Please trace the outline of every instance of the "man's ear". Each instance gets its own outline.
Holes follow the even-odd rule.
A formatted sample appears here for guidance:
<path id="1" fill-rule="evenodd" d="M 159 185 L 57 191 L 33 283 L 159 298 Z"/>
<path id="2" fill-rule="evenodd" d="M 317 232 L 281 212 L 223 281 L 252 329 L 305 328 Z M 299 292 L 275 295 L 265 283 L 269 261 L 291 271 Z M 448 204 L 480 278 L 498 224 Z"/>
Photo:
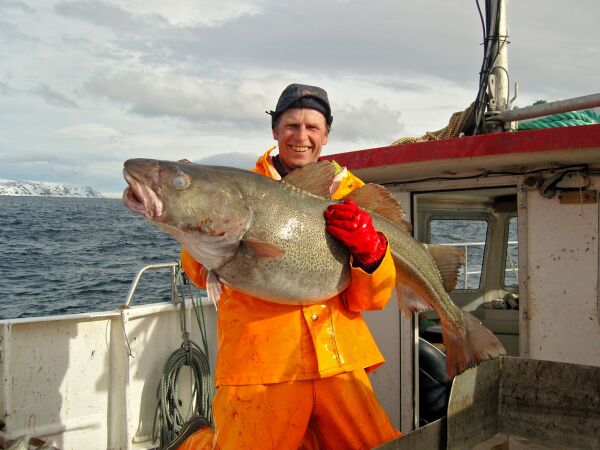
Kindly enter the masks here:
<path id="1" fill-rule="evenodd" d="M 274 140 L 278 140 L 278 133 L 277 128 L 273 128 L 272 131 L 273 136 Z"/>

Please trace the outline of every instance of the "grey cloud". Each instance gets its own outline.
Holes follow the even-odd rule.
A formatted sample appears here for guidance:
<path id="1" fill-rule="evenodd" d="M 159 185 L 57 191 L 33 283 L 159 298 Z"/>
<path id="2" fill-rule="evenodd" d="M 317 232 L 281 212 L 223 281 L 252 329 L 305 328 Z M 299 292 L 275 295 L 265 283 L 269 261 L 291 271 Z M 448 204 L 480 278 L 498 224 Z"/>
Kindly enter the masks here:
<path id="1" fill-rule="evenodd" d="M 129 12 L 120 7 L 107 2 L 87 0 L 89 1 L 69 1 L 58 3 L 54 8 L 56 13 L 64 17 L 70 17 L 119 32 L 132 33 L 134 32 L 139 33 L 149 32 L 155 27 L 162 27 L 168 24 L 163 17 L 154 14 L 138 15 Z"/>
<path id="2" fill-rule="evenodd" d="M 400 112 L 391 110 L 385 105 L 379 103 L 374 100 L 370 99 L 364 102 L 360 107 L 353 107 L 337 108 L 334 117 L 332 136 L 333 139 L 354 142 L 372 142 L 376 144 L 390 142 L 402 131 L 403 126 L 399 121 L 401 114 Z"/>
<path id="3" fill-rule="evenodd" d="M 471 10 L 473 26 L 471 30 L 457 29 L 452 38 L 454 45 L 451 49 L 442 49 L 446 37 L 441 34 L 442 26 L 455 17 L 468 13 L 444 2 L 429 0 L 421 2 L 400 2 L 389 0 L 375 2 L 356 1 L 341 9 L 339 3 L 308 0 L 301 9 L 292 3 L 274 2 L 264 8 L 264 13 L 240 17 L 219 27 L 193 27 L 163 30 L 154 36 L 155 47 L 182 60 L 187 59 L 196 64 L 216 60 L 234 66 L 261 65 L 266 68 L 274 66 L 283 71 L 315 70 L 321 73 L 356 73 L 393 75 L 399 77 L 430 71 L 439 66 L 440 57 L 444 59 L 446 77 L 463 80 L 476 77 L 478 66 L 479 43 L 474 37 L 480 34 L 476 13 Z M 368 29 L 369 33 L 356 33 L 356 27 Z M 464 65 L 466 55 L 472 63 L 470 68 Z M 369 22 L 371 17 L 377 17 L 377 26 Z M 380 19 L 389 16 L 389 21 Z M 220 53 L 213 53 L 217 47 Z M 437 9 L 438 14 L 430 14 Z"/>
<path id="4" fill-rule="evenodd" d="M 307 0 L 300 9 L 295 3 L 269 1 L 263 5 L 260 13 L 238 16 L 217 26 L 166 26 L 149 33 L 145 27 L 135 38 L 127 34 L 119 38 L 118 45 L 140 53 L 140 58 L 147 63 L 173 64 L 180 70 L 196 70 L 205 66 L 216 70 L 222 67 L 243 70 L 272 68 L 281 72 L 312 72 L 334 76 L 376 76 L 398 81 L 390 81 L 390 88 L 400 90 L 425 88 L 403 80 L 418 79 L 426 74 L 471 88 L 476 92 L 482 55 L 482 31 L 475 3 L 464 4 L 460 9 L 452 2 L 425 0 L 419 2 L 377 1 L 356 0 L 343 7 L 336 1 Z M 599 49 L 590 46 L 590 36 L 597 28 L 593 14 L 586 14 L 586 10 L 593 10 L 595 0 L 582 0 L 569 11 L 569 24 L 577 26 L 573 32 L 557 34 L 553 42 L 541 42 L 536 36 L 548 36 L 547 29 L 563 29 L 565 25 L 565 12 L 559 0 L 549 0 L 549 10 L 555 9 L 549 21 L 536 22 L 538 3 L 530 7 L 526 1 L 514 6 L 520 13 L 510 16 L 513 5 L 508 6 L 512 42 L 508 49 L 511 66 L 515 68 L 511 81 L 540 79 L 540 85 L 556 86 L 556 91 L 567 95 L 585 86 L 594 89 L 596 74 L 589 70 L 589 59 L 597 59 Z M 575 84 L 568 78 L 569 64 L 556 71 L 541 71 L 547 53 L 554 57 L 570 53 L 578 55 L 576 66 L 582 76 Z M 131 15 L 129 20 L 141 21 L 144 17 Z M 528 90 L 535 91 L 536 85 L 529 80 Z M 452 22 L 462 26 L 451 27 Z"/>
<path id="5" fill-rule="evenodd" d="M 196 163 L 208 165 L 218 165 L 234 167 L 245 169 L 249 169 L 255 166 L 255 163 L 259 156 L 257 154 L 245 152 L 228 152 L 230 153 L 225 153 L 213 155 L 194 161 Z"/>
<path id="6" fill-rule="evenodd" d="M 4 40 L 6 42 L 10 42 L 25 41 L 34 42 L 39 41 L 39 39 L 26 33 L 22 32 L 20 28 L 12 23 L 0 19 L 0 40 Z"/>
<path id="7" fill-rule="evenodd" d="M 0 94 L 4 95 L 5 96 L 13 94 L 16 94 L 14 93 L 18 92 L 9 85 L 5 83 L 0 81 Z"/>
<path id="8" fill-rule="evenodd" d="M 262 126 L 265 121 L 264 117 L 256 107 L 257 104 L 268 104 L 267 99 L 257 94 L 246 92 L 241 84 L 235 81 L 204 81 L 194 78 L 171 75 L 160 76 L 142 72 L 124 71 L 109 75 L 97 73 L 84 87 L 90 94 L 128 105 L 131 111 L 142 116 L 152 117 L 165 116 L 183 119 L 197 123 L 234 123 L 239 126 Z"/>
<path id="9" fill-rule="evenodd" d="M 21 1 L 0 0 L 0 10 L 19 10 L 25 12 L 33 12 L 33 9 L 30 7 L 25 3 Z"/>
<path id="10" fill-rule="evenodd" d="M 543 2 L 544 14 L 539 13 L 540 3 L 526 1 L 518 3 L 518 14 L 516 5 L 507 9 L 510 39 L 508 50 L 509 70 L 511 78 L 511 91 L 515 82 L 519 82 L 521 95 L 536 99 L 557 100 L 598 92 L 598 72 L 589 68 L 596 67 L 599 56 L 596 46 L 596 53 L 590 48 L 590 44 L 598 46 L 600 39 L 597 22 L 598 0 L 580 0 L 565 9 L 565 3 L 559 0 L 547 0 Z M 526 106 L 525 98 L 518 99 L 515 103 L 520 106 Z"/>
<path id="11" fill-rule="evenodd" d="M 54 106 L 58 106 L 68 108 L 77 108 L 78 106 L 75 102 L 69 99 L 68 97 L 57 91 L 45 83 L 40 83 L 34 91 L 34 93 L 38 95 L 44 99 L 48 103 Z"/>
<path id="12" fill-rule="evenodd" d="M 381 80 L 374 79 L 369 81 L 374 84 L 382 87 L 388 90 L 400 92 L 426 93 L 430 93 L 432 91 L 431 87 L 427 86 L 424 84 L 413 82 L 407 82 L 400 80 L 389 79 L 385 79 Z"/>

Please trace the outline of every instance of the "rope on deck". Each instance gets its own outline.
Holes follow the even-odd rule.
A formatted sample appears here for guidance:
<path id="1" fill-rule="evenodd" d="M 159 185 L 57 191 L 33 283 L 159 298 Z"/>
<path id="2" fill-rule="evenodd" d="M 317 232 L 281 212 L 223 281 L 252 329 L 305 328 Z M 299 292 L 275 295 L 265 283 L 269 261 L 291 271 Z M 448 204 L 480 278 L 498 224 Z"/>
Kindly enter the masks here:
<path id="1" fill-rule="evenodd" d="M 431 132 L 426 132 L 422 137 L 405 137 L 396 139 L 391 145 L 397 145 L 420 142 L 432 141 L 453 138 L 463 135 L 468 135 L 472 129 L 475 110 L 475 101 L 470 106 L 463 111 L 453 113 L 447 126 L 437 131 Z M 519 122 L 517 129 L 518 131 L 550 128 L 600 124 L 600 114 L 592 110 L 583 110 L 556 114 L 533 120 Z M 544 101 L 539 101 L 534 104 L 547 103 Z"/>
<path id="2" fill-rule="evenodd" d="M 463 111 L 453 113 L 447 126 L 437 131 L 431 132 L 426 132 L 422 137 L 406 137 L 395 140 L 391 145 L 396 145 L 419 142 L 432 141 L 458 137 L 462 134 L 468 134 L 468 132 L 473 125 L 473 120 L 475 109 L 475 101 L 470 106 Z"/>
<path id="3" fill-rule="evenodd" d="M 518 125 L 518 130 L 530 130 L 551 128 L 577 126 L 585 125 L 598 124 L 600 123 L 600 115 L 594 111 L 590 110 L 584 110 L 582 111 L 576 111 L 557 114 L 552 115 L 529 121 L 521 121 Z"/>

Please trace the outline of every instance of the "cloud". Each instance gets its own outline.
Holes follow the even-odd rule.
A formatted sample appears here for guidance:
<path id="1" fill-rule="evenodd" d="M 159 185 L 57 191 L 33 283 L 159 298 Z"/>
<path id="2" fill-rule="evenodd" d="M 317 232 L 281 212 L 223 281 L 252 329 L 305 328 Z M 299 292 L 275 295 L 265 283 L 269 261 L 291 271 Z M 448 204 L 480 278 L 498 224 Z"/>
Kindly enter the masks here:
<path id="1" fill-rule="evenodd" d="M 231 66 L 242 68 L 252 66 L 275 67 L 284 71 L 306 71 L 312 68 L 320 72 L 335 73 L 393 74 L 397 76 L 415 75 L 424 70 L 430 70 L 438 64 L 441 50 L 440 43 L 445 37 L 441 35 L 444 25 L 455 18 L 465 15 L 465 10 L 457 9 L 449 4 L 431 1 L 403 3 L 389 0 L 375 2 L 355 1 L 348 7 L 340 7 L 339 2 L 307 0 L 300 9 L 295 3 L 268 2 L 260 14 L 240 16 L 218 27 L 193 26 L 165 29 L 153 36 L 153 48 L 169 54 L 179 60 L 186 60 L 195 65 L 216 61 Z M 470 76 L 475 76 L 479 68 L 475 61 L 470 72 L 465 71 L 464 56 L 480 53 L 479 41 L 470 37 L 479 36 L 478 19 L 474 8 L 470 12 L 475 27 L 454 29 L 453 41 L 456 45 L 444 52 L 447 77 L 463 80 Z M 364 27 L 368 32 L 357 32 L 356 27 Z M 435 15 L 430 14 L 432 9 L 438 10 Z M 412 20 L 401 20 L 409 16 Z"/>
<path id="2" fill-rule="evenodd" d="M 133 113 L 148 117 L 157 117 L 166 116 L 204 124 L 221 123 L 234 123 L 241 127 L 260 126 L 265 120 L 258 105 L 270 104 L 266 97 L 249 89 L 242 81 L 234 80 L 222 81 L 204 80 L 189 76 L 172 73 L 154 73 L 128 70 L 109 74 L 96 74 L 84 87 L 89 94 L 127 105 Z"/>
<path id="3" fill-rule="evenodd" d="M 55 90 L 47 84 L 42 82 L 37 86 L 33 92 L 43 98 L 47 103 L 51 105 L 56 106 L 67 108 L 78 108 L 77 104 L 66 96 Z"/>
<path id="4" fill-rule="evenodd" d="M 257 154 L 245 152 L 230 152 L 213 155 L 192 161 L 199 164 L 225 166 L 235 167 L 243 169 L 249 169 L 254 167 L 259 155 Z"/>
<path id="5" fill-rule="evenodd" d="M 373 142 L 388 143 L 394 140 L 394 136 L 401 132 L 403 127 L 399 120 L 401 116 L 401 112 L 391 110 L 385 105 L 373 99 L 368 99 L 359 106 L 348 106 L 338 109 L 334 116 L 333 129 L 332 133 L 335 139 L 353 142 Z"/>
<path id="6" fill-rule="evenodd" d="M 0 0 L 0 11 L 3 10 L 7 11 L 8 10 L 18 10 L 22 12 L 33 12 L 33 9 L 29 7 L 25 2 L 19 1 Z"/>
<path id="7" fill-rule="evenodd" d="M 16 94 L 14 93 L 18 92 L 9 85 L 8 84 L 1 81 L 0 82 L 0 94 L 5 96 L 13 94 Z"/>
<path id="8" fill-rule="evenodd" d="M 109 139 L 122 136 L 122 133 L 115 129 L 102 124 L 94 123 L 84 123 L 56 130 L 57 133 L 67 137 L 84 140 L 97 141 L 103 139 Z"/>
<path id="9" fill-rule="evenodd" d="M 58 3 L 54 8 L 57 14 L 67 17 L 75 18 L 89 23 L 121 33 L 141 33 L 148 32 L 155 27 L 159 28 L 168 26 L 168 23 L 160 16 L 156 14 L 133 14 L 122 8 L 108 2 L 87 0 L 89 1 L 70 1 Z"/>
<path id="10" fill-rule="evenodd" d="M 7 43 L 18 42 L 35 42 L 39 40 L 29 34 L 28 34 L 21 31 L 20 27 L 16 26 L 16 25 L 5 20 L 0 20 L 0 39 Z M 4 50 L 0 50 L 0 52 L 4 52 Z"/>
<path id="11" fill-rule="evenodd" d="M 246 0 L 222 0 L 218 2 L 214 2 L 214 0 L 179 0 L 176 2 L 166 2 L 163 0 L 131 0 L 127 3 L 138 11 L 142 11 L 159 15 L 165 18 L 171 25 L 178 26 L 189 26 L 195 24 L 200 24 L 204 26 L 220 26 L 227 21 L 234 20 L 241 16 L 258 14 L 263 10 L 265 1 L 261 0 L 256 1 Z"/>

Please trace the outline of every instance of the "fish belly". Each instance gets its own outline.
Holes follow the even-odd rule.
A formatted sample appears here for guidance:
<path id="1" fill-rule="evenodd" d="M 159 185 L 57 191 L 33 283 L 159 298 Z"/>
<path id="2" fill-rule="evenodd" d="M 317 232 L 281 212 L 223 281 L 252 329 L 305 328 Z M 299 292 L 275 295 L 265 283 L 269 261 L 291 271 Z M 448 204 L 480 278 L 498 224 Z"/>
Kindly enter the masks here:
<path id="1" fill-rule="evenodd" d="M 258 201 L 249 200 L 250 207 L 254 213 L 252 223 L 233 259 L 217 270 L 217 274 L 224 283 L 238 290 L 268 301 L 293 304 L 307 304 L 321 302 L 329 299 L 346 289 L 350 282 L 349 252 L 347 248 L 326 232 L 323 212 L 332 201 L 305 194 L 293 189 L 288 189 L 285 198 L 279 198 L 280 192 L 275 190 L 271 195 L 266 194 Z M 281 256 L 271 257 L 257 256 L 253 246 L 245 244 L 246 240 L 255 243 L 265 243 L 281 250 Z"/>

